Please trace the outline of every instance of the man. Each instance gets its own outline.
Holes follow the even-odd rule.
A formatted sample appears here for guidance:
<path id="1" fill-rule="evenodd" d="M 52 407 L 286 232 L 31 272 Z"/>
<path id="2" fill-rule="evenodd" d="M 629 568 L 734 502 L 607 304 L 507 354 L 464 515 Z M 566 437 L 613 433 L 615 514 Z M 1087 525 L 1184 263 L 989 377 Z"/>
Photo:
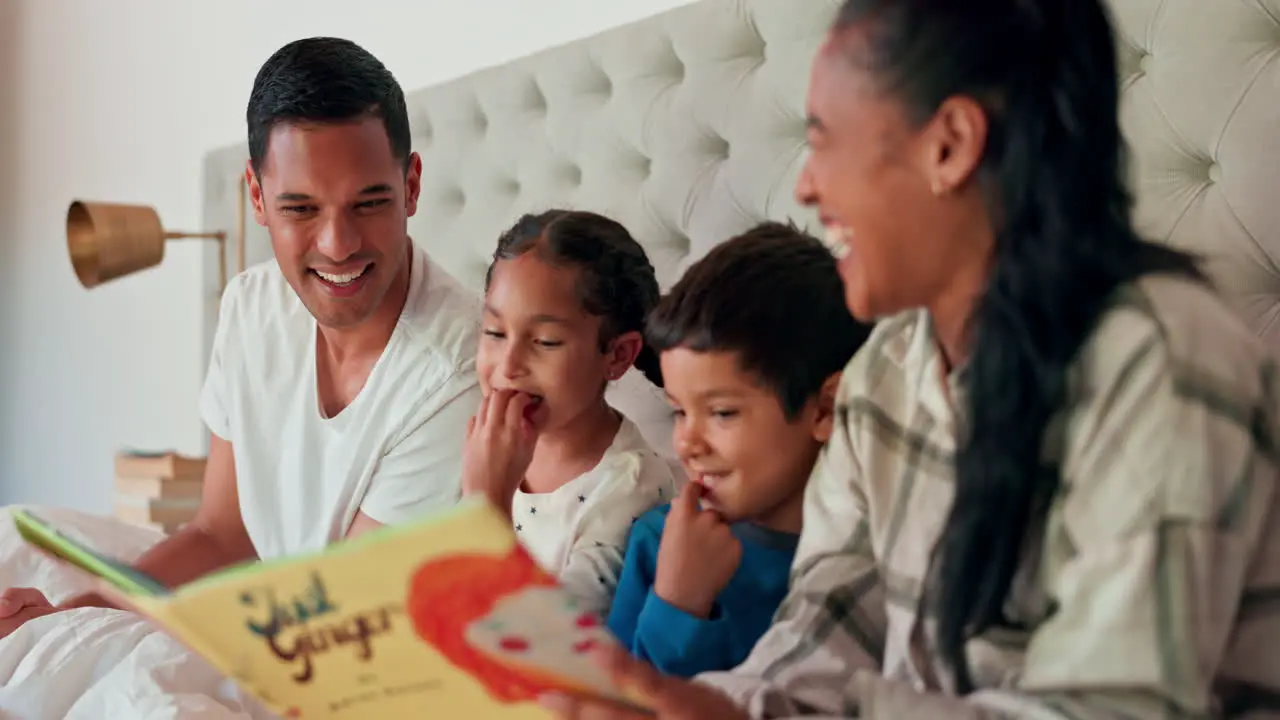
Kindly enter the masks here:
<path id="1" fill-rule="evenodd" d="M 314 38 L 292 42 L 275 53 L 258 72 L 247 109 L 249 157 L 245 172 L 256 221 L 268 228 L 276 262 L 255 266 L 231 281 L 223 297 L 212 357 L 201 399 L 201 414 L 212 435 L 202 503 L 195 520 L 139 558 L 137 568 L 174 587 L 232 563 L 310 551 L 385 524 L 400 523 L 454 502 L 459 493 L 461 452 L 468 422 L 480 399 L 474 365 L 480 318 L 479 299 L 431 261 L 407 236 L 407 219 L 416 212 L 422 160 L 410 148 L 410 131 L 402 90 L 387 69 L 369 53 L 347 40 Z M 0 637 L 29 619 L 67 608 L 112 605 L 97 594 L 81 595 L 56 608 L 36 589 L 11 589 L 0 595 Z"/>

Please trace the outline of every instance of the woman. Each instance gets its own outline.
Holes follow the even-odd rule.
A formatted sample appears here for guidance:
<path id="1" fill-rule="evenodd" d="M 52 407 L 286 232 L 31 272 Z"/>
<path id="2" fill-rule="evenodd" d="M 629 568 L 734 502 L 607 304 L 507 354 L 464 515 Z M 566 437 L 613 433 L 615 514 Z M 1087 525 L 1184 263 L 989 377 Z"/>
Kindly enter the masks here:
<path id="1" fill-rule="evenodd" d="M 848 304 L 857 318 L 882 320 L 874 336 L 845 371 L 842 422 L 811 479 L 790 597 L 748 661 L 734 671 L 683 684 L 620 656 L 608 658 L 619 678 L 651 696 L 661 718 L 848 716 L 879 718 L 1066 717 L 1094 718 L 1234 715 L 1280 708 L 1280 620 L 1273 597 L 1280 582 L 1280 515 L 1274 509 L 1280 424 L 1275 362 L 1211 290 L 1186 255 L 1139 240 L 1130 224 L 1112 33 L 1101 0 L 847 0 L 813 67 L 809 96 L 809 157 L 797 193 L 817 209 L 838 244 Z M 563 717 L 615 717 L 605 709 L 552 698 Z"/>

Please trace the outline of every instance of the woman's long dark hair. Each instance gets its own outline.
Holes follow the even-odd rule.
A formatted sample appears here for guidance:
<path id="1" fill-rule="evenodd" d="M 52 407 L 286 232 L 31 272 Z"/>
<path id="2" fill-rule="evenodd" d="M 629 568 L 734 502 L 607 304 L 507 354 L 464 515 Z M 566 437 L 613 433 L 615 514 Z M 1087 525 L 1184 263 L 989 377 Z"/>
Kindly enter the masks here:
<path id="1" fill-rule="evenodd" d="M 969 693 L 974 687 L 964 652 L 966 642 L 991 627 L 1016 622 L 1004 614 L 1013 580 L 1042 528 L 1049 505 L 1061 482 L 1058 459 L 1046 456 L 1046 427 L 1063 406 L 1069 366 L 1120 286 L 1151 272 L 1172 272 L 1201 277 L 1191 256 L 1140 239 L 1132 228 L 1124 143 L 1118 121 L 1118 73 L 1110 21 L 1100 0 L 846 0 L 839 13 L 835 32 L 849 34 L 849 59 L 877 76 L 886 91 L 901 100 L 919 124 L 927 121 L 946 98 L 961 94 L 981 102 L 989 118 L 988 142 L 977 177 L 997 227 L 993 272 L 968 324 L 971 352 L 964 374 L 969 405 L 957 454 L 955 499 L 935 550 L 930 592 L 938 621 L 937 648 L 953 672 L 958 693 Z"/>

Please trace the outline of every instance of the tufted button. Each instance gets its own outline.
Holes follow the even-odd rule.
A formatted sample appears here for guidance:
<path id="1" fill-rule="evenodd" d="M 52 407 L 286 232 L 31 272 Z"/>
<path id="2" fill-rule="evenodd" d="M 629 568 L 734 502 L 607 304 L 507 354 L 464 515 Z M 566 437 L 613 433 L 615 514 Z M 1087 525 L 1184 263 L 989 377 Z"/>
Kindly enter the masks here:
<path id="1" fill-rule="evenodd" d="M 763 62 L 766 57 L 768 44 L 756 25 L 752 22 L 748 23 L 749 29 L 743 35 L 740 41 L 741 45 L 740 52 L 742 56 L 753 59 L 757 59 Z"/>
<path id="2" fill-rule="evenodd" d="M 579 166 L 572 164 L 566 164 L 561 173 L 566 183 L 574 187 L 580 186 L 582 181 L 582 171 Z"/>
<path id="3" fill-rule="evenodd" d="M 531 89 L 527 107 L 530 111 L 542 113 L 546 111 L 547 107 L 547 103 L 545 94 L 540 84 L 535 79 L 531 81 Z"/>
<path id="4" fill-rule="evenodd" d="M 671 51 L 669 75 L 674 82 L 679 83 L 685 80 L 687 73 L 687 65 L 675 50 L 673 45 Z"/>
<path id="5" fill-rule="evenodd" d="M 460 212 L 465 207 L 466 201 L 466 197 L 463 191 L 460 187 L 451 187 L 442 192 L 441 203 L 445 207 L 450 208 L 456 212 Z"/>
<path id="6" fill-rule="evenodd" d="M 412 135 L 421 139 L 425 142 L 430 142 L 433 136 L 433 127 L 428 110 L 424 107 L 412 113 L 410 117 L 410 126 Z"/>
<path id="7" fill-rule="evenodd" d="M 652 175 L 652 157 L 641 155 L 637 162 L 637 166 L 642 176 L 646 179 Z"/>
<path id="8" fill-rule="evenodd" d="M 614 85 L 611 77 L 601 68 L 599 72 L 599 77 L 596 81 L 596 92 L 604 96 L 605 100 L 609 99 L 613 96 Z"/>
<path id="9" fill-rule="evenodd" d="M 484 278 L 488 273 L 490 264 L 492 260 L 491 256 L 487 254 L 481 254 L 475 262 L 471 263 L 471 270 L 468 277 Z"/>
<path id="10" fill-rule="evenodd" d="M 1214 162 L 1208 165 L 1207 175 L 1210 182 L 1216 184 L 1221 182 L 1221 167 L 1218 163 Z"/>
<path id="11" fill-rule="evenodd" d="M 1125 40 L 1117 44 L 1117 54 L 1118 74 L 1124 84 L 1132 83 L 1142 72 L 1140 66 L 1142 59 L 1146 54 L 1145 50 L 1130 42 Z"/>
<path id="12" fill-rule="evenodd" d="M 482 136 L 486 135 L 489 125 L 489 119 L 482 109 L 477 106 L 473 124 L 478 133 Z"/>
<path id="13" fill-rule="evenodd" d="M 727 159 L 730 154 L 730 144 L 727 139 L 719 135 L 709 135 L 703 143 L 704 150 L 708 155 L 722 159 Z"/>
<path id="14" fill-rule="evenodd" d="M 1154 64 L 1153 54 L 1144 52 L 1140 54 L 1137 65 L 1138 67 L 1138 71 L 1142 74 L 1149 74 Z"/>
<path id="15" fill-rule="evenodd" d="M 690 252 L 692 245 L 690 238 L 686 235 L 681 233 L 673 233 L 671 239 L 670 244 L 677 252 L 681 258 L 686 257 Z"/>
<path id="16" fill-rule="evenodd" d="M 500 189 L 505 194 L 512 197 L 519 195 L 521 188 L 520 182 L 512 178 L 508 178 L 500 181 Z"/>

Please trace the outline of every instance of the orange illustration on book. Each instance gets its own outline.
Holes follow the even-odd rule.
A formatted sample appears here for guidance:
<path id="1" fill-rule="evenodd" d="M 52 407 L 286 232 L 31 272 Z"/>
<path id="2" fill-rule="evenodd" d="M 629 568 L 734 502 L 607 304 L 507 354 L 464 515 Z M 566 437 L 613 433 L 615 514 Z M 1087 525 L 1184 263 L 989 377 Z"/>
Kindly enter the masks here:
<path id="1" fill-rule="evenodd" d="M 554 578 L 539 567 L 518 542 L 506 556 L 483 554 L 455 555 L 432 560 L 421 565 L 413 575 L 406 607 L 418 635 L 452 663 L 481 682 L 495 699 L 507 703 L 531 701 L 549 690 L 596 694 L 613 692 L 606 672 L 591 658 L 592 650 L 612 640 L 598 615 L 585 609 L 558 586 Z M 556 668 L 560 673 L 554 676 L 540 668 Z"/>

